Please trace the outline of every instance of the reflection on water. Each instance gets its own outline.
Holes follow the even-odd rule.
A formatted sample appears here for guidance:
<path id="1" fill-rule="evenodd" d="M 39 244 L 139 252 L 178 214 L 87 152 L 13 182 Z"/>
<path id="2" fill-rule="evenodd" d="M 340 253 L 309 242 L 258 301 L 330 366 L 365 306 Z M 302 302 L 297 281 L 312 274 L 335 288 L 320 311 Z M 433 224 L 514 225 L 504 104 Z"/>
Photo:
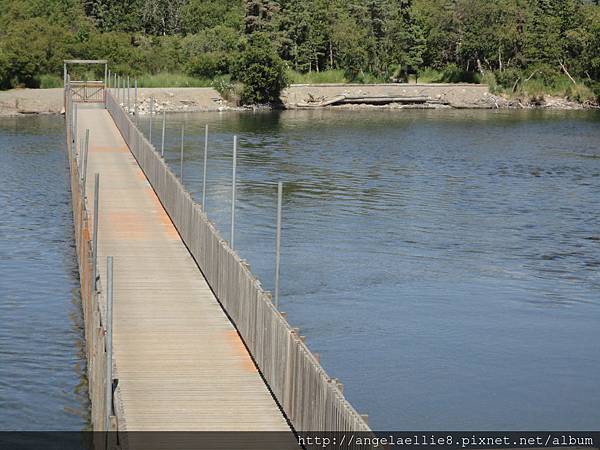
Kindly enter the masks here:
<path id="1" fill-rule="evenodd" d="M 276 182 L 285 181 L 281 304 L 294 326 L 299 326 L 331 375 L 344 381 L 347 396 L 359 411 L 369 413 L 372 426 L 377 429 L 593 429 L 599 422 L 600 322 L 600 115 L 592 112 L 439 111 L 292 111 L 273 113 L 171 115 L 168 121 L 167 158 L 178 174 L 180 124 L 186 122 L 184 179 L 197 200 L 201 197 L 204 124 L 210 124 L 207 211 L 227 239 L 229 235 L 232 134 L 239 133 L 236 246 L 268 289 L 273 287 Z M 158 120 L 152 136 L 159 145 Z"/>
<path id="2" fill-rule="evenodd" d="M 0 399 L 0 430 L 82 430 L 88 426 L 88 410 L 82 318 L 76 257 L 74 248 L 67 162 L 64 147 L 64 120 L 58 117 L 32 117 L 28 118 L 3 118 L 0 124 Z"/>

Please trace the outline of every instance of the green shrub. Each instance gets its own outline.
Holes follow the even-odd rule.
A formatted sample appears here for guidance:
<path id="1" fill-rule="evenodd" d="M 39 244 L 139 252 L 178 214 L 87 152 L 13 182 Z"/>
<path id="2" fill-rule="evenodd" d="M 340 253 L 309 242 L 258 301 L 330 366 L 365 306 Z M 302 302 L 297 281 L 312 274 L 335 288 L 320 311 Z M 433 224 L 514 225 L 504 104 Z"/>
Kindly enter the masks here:
<path id="1" fill-rule="evenodd" d="M 230 58 L 227 54 L 220 52 L 213 52 L 209 53 L 204 53 L 190 59 L 190 60 L 186 66 L 186 72 L 192 76 L 202 78 L 214 78 L 215 76 L 222 75 L 229 73 L 230 63 Z"/>
<path id="2" fill-rule="evenodd" d="M 285 63 L 278 55 L 267 35 L 260 33 L 254 33 L 237 60 L 232 73 L 233 77 L 244 85 L 241 100 L 243 104 L 253 104 L 276 103 L 280 102 L 279 96 L 282 90 L 287 86 L 286 69 Z"/>
<path id="3" fill-rule="evenodd" d="M 442 72 L 442 78 L 440 81 L 448 83 L 479 83 L 479 77 L 477 73 L 472 72 L 463 70 L 454 64 L 449 64 L 451 65 L 446 66 Z"/>
<path id="4" fill-rule="evenodd" d="M 11 87 L 10 82 L 10 61 L 8 55 L 0 47 L 0 89 L 7 89 Z"/>
<path id="5" fill-rule="evenodd" d="M 486 72 L 480 79 L 480 83 L 488 85 L 490 92 L 495 93 L 499 92 L 499 87 L 497 81 L 496 76 L 494 72 L 488 71 L 490 72 Z"/>
<path id="6" fill-rule="evenodd" d="M 219 52 L 234 53 L 238 50 L 239 34 L 237 30 L 224 26 L 219 25 L 213 28 L 201 30 L 196 34 L 191 34 L 186 36 L 181 39 L 181 46 L 184 58 L 191 58 L 204 53 L 213 52 Z"/>
<path id="7" fill-rule="evenodd" d="M 513 87 L 516 89 L 515 83 L 523 81 L 523 76 L 522 72 L 514 68 L 508 68 L 501 71 L 494 72 L 496 82 L 497 86 L 512 93 Z"/>
<path id="8" fill-rule="evenodd" d="M 600 104 L 600 82 L 594 81 L 588 81 L 588 86 L 592 91 L 594 94 L 596 98 L 595 100 L 597 104 Z"/>
<path id="9" fill-rule="evenodd" d="M 592 103 L 596 101 L 596 96 L 592 89 L 587 86 L 580 83 L 575 85 L 571 84 L 567 89 L 566 96 L 569 100 L 581 103 Z"/>
<path id="10" fill-rule="evenodd" d="M 548 87 L 542 79 L 533 78 L 526 81 L 521 84 L 517 91 L 518 96 L 526 98 L 529 101 L 535 104 L 539 104 L 545 101 L 545 97 L 548 93 Z"/>
<path id="11" fill-rule="evenodd" d="M 63 78 L 59 76 L 52 74 L 46 74 L 39 77 L 40 86 L 39 87 L 43 89 L 58 88 L 63 88 Z"/>
<path id="12" fill-rule="evenodd" d="M 418 81 L 421 83 L 437 83 L 441 82 L 443 78 L 443 73 L 438 70 L 429 67 L 423 69 L 419 71 L 418 76 Z"/>
<path id="13" fill-rule="evenodd" d="M 225 100 L 238 106 L 240 103 L 243 91 L 243 85 L 240 83 L 231 81 L 231 77 L 227 75 L 223 76 L 217 77 L 212 81 L 212 86 L 221 96 Z"/>

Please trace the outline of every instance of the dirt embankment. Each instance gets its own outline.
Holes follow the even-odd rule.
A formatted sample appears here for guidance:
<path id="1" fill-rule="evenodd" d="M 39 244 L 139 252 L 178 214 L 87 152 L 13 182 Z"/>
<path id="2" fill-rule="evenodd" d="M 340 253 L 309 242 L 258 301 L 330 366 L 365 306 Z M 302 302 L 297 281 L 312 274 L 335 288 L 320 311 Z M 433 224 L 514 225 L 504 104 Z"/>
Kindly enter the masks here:
<path id="1" fill-rule="evenodd" d="M 560 109 L 582 109 L 583 105 L 560 98 L 547 97 L 544 102 L 535 104 L 523 103 L 517 100 L 511 100 L 491 94 L 486 85 L 463 84 L 376 84 L 370 85 L 348 84 L 325 84 L 303 85 L 292 85 L 283 91 L 281 99 L 286 108 L 313 108 L 323 104 L 330 108 L 386 108 L 391 109 L 414 108 L 537 108 Z M 151 100 L 154 99 L 154 112 L 182 112 L 240 110 L 236 106 L 223 99 L 216 90 L 209 88 L 140 88 L 138 92 L 138 110 L 141 115 L 149 113 Z M 32 114 L 59 114 L 63 112 L 63 89 L 17 89 L 6 91 L 0 91 L 0 116 L 12 116 Z M 134 92 L 133 87 L 130 91 L 130 102 L 132 109 Z M 419 99 L 415 102 L 405 101 L 408 98 Z M 127 106 L 126 96 L 121 102 Z M 392 100 L 382 102 L 383 97 Z M 340 103 L 334 100 L 344 98 Z"/>
<path id="2" fill-rule="evenodd" d="M 216 90 L 209 88 L 142 88 L 138 89 L 139 110 L 140 114 L 148 114 L 152 98 L 154 102 L 154 112 L 160 112 L 164 110 L 171 112 L 180 111 L 219 111 L 228 109 L 229 105 L 221 97 Z M 63 88 L 55 89 L 16 89 L 5 91 L 0 91 L 0 116 L 14 116 L 32 114 L 57 114 L 64 113 L 63 104 Z M 134 96 L 133 87 L 130 91 L 130 105 L 133 110 Z M 127 107 L 127 98 L 125 92 L 125 98 L 120 101 Z"/>
<path id="3" fill-rule="evenodd" d="M 509 99 L 490 93 L 488 85 L 466 84 L 380 84 L 362 85 L 340 84 L 325 84 L 303 85 L 292 85 L 283 92 L 282 99 L 287 108 L 311 108 L 327 105 L 332 108 L 360 109 L 371 108 L 401 109 L 408 108 L 467 108 L 471 109 L 518 108 L 557 109 L 584 109 L 584 105 L 561 98 L 547 96 L 543 101 L 533 104 L 523 100 Z"/>
<path id="4" fill-rule="evenodd" d="M 302 85 L 292 85 L 283 92 L 282 99 L 287 108 L 311 107 L 310 104 L 327 103 L 328 99 L 340 98 L 345 96 L 356 99 L 365 98 L 387 98 L 393 100 L 377 106 L 390 108 L 401 107 L 432 107 L 477 108 L 491 108 L 496 107 L 496 98 L 490 94 L 488 85 L 460 84 L 368 84 L 364 85 L 354 84 L 324 84 Z M 393 98 L 425 99 L 429 101 L 415 103 L 407 102 L 394 102 Z M 366 103 L 346 103 L 335 107 L 344 107 L 349 108 L 370 106 Z"/>
<path id="5" fill-rule="evenodd" d="M 63 108 L 63 88 L 55 89 L 16 89 L 5 91 L 0 91 L 0 116 L 10 116 L 32 114 L 57 114 L 62 112 Z"/>

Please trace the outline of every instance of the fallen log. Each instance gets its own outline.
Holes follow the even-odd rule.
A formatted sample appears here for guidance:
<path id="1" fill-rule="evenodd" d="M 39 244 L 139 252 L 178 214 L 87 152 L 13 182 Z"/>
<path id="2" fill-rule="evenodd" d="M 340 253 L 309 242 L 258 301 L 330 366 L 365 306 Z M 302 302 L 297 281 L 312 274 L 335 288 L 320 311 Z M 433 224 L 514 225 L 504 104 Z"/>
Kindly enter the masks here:
<path id="1" fill-rule="evenodd" d="M 296 104 L 297 107 L 304 108 L 314 108 L 340 104 L 370 104 L 377 105 L 395 103 L 412 104 L 439 103 L 425 96 L 350 96 L 346 94 L 343 94 L 332 98 L 318 102 L 301 102 Z"/>
<path id="2" fill-rule="evenodd" d="M 414 96 L 410 97 L 404 96 L 358 96 L 348 97 L 336 102 L 342 104 L 377 104 L 400 103 L 426 103 L 429 99 L 429 97 L 421 96 Z"/>
<path id="3" fill-rule="evenodd" d="M 297 107 L 322 107 L 334 104 L 346 98 L 346 94 L 342 94 L 331 99 L 322 101 L 320 102 L 313 102 L 307 103 L 305 102 L 297 103 Z"/>

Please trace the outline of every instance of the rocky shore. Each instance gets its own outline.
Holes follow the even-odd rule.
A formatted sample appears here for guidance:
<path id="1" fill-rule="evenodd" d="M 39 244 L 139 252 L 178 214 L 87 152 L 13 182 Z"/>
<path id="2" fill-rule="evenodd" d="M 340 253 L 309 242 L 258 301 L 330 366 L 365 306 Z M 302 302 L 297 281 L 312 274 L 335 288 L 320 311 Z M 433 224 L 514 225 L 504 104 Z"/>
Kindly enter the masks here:
<path id="1" fill-rule="evenodd" d="M 149 113 L 151 103 L 154 103 L 154 112 L 159 113 L 163 111 L 175 112 L 220 111 L 235 109 L 235 105 L 230 105 L 221 97 L 217 91 L 211 88 L 140 88 L 138 92 L 138 111 L 141 115 Z M 0 116 L 15 116 L 37 114 L 59 114 L 64 113 L 63 100 L 63 88 L 55 89 L 16 89 L 5 91 L 0 91 Z M 130 99 L 129 103 L 132 110 L 134 102 L 134 89 L 130 89 Z M 127 108 L 127 95 L 120 102 Z"/>

